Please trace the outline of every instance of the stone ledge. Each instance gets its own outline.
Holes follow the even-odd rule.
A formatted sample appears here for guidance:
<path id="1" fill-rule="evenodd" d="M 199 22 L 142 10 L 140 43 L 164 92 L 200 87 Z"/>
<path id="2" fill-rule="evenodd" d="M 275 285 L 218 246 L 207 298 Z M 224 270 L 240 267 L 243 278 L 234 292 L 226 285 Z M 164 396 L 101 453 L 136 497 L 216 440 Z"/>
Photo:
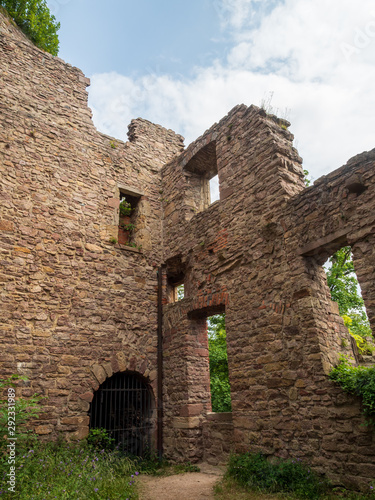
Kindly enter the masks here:
<path id="1" fill-rule="evenodd" d="M 117 244 L 113 246 L 118 249 L 132 252 L 136 253 L 143 254 L 142 250 L 139 249 L 135 247 L 131 247 L 126 245 L 121 244 Z"/>
<path id="2" fill-rule="evenodd" d="M 207 415 L 207 421 L 212 422 L 232 423 L 232 412 L 222 412 L 218 413 L 214 412 L 208 412 Z"/>
<path id="3" fill-rule="evenodd" d="M 200 426 L 200 418 L 196 416 L 197 417 L 175 417 L 173 420 L 172 424 L 173 428 L 178 429 L 186 429 L 199 428 Z"/>

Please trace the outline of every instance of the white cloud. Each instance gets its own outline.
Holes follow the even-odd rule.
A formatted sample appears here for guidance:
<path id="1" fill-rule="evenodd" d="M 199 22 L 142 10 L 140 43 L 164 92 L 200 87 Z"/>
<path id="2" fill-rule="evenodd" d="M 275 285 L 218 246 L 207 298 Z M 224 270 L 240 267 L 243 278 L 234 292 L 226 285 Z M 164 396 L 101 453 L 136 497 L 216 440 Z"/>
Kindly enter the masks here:
<path id="1" fill-rule="evenodd" d="M 222 23 L 224 27 L 233 28 L 237 30 L 258 24 L 264 15 L 272 10 L 274 6 L 278 4 L 281 0 L 216 0 L 214 3 Z"/>
<path id="2" fill-rule="evenodd" d="M 348 0 L 290 0 L 262 3 L 256 0 L 222 0 L 221 7 L 227 14 L 232 27 L 236 27 L 234 45 L 227 59 L 204 68 L 197 68 L 194 77 L 186 80 L 151 74 L 135 79 L 114 73 L 95 75 L 91 78 L 90 104 L 93 109 L 95 123 L 100 130 L 126 140 L 127 126 L 132 118 L 139 116 L 173 129 L 186 137 L 188 143 L 196 138 L 238 103 L 259 104 L 268 92 L 274 92 L 272 105 L 282 114 L 285 108 L 290 108 L 290 119 L 300 154 L 304 157 L 304 165 L 315 178 L 342 165 L 350 157 L 364 150 L 375 147 L 373 136 L 373 113 L 375 106 L 375 94 L 372 89 L 375 78 L 375 15 L 372 0 L 362 0 L 361 5 Z M 259 17 L 259 23 L 254 27 L 254 11 Z M 266 3 L 269 11 L 264 11 Z"/>

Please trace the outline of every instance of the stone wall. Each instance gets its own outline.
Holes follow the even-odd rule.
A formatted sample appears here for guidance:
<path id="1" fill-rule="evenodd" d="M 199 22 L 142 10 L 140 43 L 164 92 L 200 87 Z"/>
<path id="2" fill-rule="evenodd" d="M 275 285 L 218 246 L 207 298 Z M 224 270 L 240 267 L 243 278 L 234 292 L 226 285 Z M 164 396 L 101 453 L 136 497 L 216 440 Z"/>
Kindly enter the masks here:
<path id="1" fill-rule="evenodd" d="M 345 395 L 326 376 L 341 354 L 354 355 L 348 333 L 338 313 L 337 305 L 331 301 L 322 266 L 328 256 L 346 244 L 353 245 L 355 263 L 372 325 L 374 268 L 373 264 L 375 151 L 361 155 L 309 188 L 304 187 L 301 160 L 292 145 L 293 137 L 287 129 L 288 124 L 254 107 L 239 106 L 163 169 L 163 189 L 168 202 L 164 207 L 164 231 L 166 271 L 172 280 L 175 275 L 183 273 L 186 293 L 184 300 L 165 306 L 169 331 L 181 346 L 194 335 L 189 320 L 206 317 L 218 311 L 225 311 L 235 447 L 238 451 L 259 450 L 274 456 L 300 458 L 311 463 L 319 472 L 328 471 L 334 481 L 354 488 L 374 476 L 374 435 L 371 429 L 364 427 L 358 403 Z M 174 422 L 180 421 L 179 408 L 196 408 L 199 401 L 194 383 L 185 387 L 184 398 L 165 406 L 170 439 L 166 444 L 166 454 L 178 458 L 174 451 L 179 445 L 193 453 L 186 436 L 174 431 Z M 216 169 L 219 176 L 221 200 L 205 208 L 204 184 Z M 170 395 L 186 378 L 165 366 L 165 391 Z M 200 438 L 199 430 L 204 434 L 205 424 L 196 416 L 184 422 Z M 172 365 L 171 356 L 179 356 L 180 350 L 169 353 L 168 363 Z M 191 355 L 187 362 L 199 369 Z M 205 418 L 209 409 L 204 407 L 200 416 Z M 197 445 L 196 458 L 200 459 L 200 449 Z M 195 204 L 193 197 L 202 197 Z M 201 402 L 206 397 L 202 389 Z"/>
<path id="2" fill-rule="evenodd" d="M 233 428 L 232 413 L 208 413 L 206 421 L 203 424 L 203 437 L 204 461 L 212 465 L 226 464 L 228 460 L 230 453 L 234 451 L 233 434 Z"/>
<path id="3" fill-rule="evenodd" d="M 59 431 L 69 431 L 79 438 L 87 433 L 89 404 L 96 389 L 112 373 L 125 370 L 136 371 L 147 377 L 156 392 L 157 310 L 157 270 L 162 258 L 160 222 L 162 215 L 160 196 L 161 166 L 182 149 L 182 137 L 144 120 L 134 120 L 129 128 L 129 140 L 126 144 L 97 132 L 91 120 L 86 89 L 89 82 L 79 70 L 36 48 L 4 17 L 0 15 L 0 59 L 1 63 L 0 116 L 0 167 L 1 171 L 0 238 L 1 266 L 0 359 L 2 376 L 16 372 L 30 377 L 29 387 L 23 389 L 24 396 L 36 392 L 46 397 L 45 411 L 36 429 L 39 434 L 57 435 Z M 117 237 L 119 196 L 120 190 L 128 190 L 139 195 L 136 218 L 135 242 L 143 248 L 120 247 L 110 242 Z"/>
<path id="4" fill-rule="evenodd" d="M 232 441 L 236 450 L 261 450 L 272 456 L 302 458 L 337 482 L 352 487 L 362 486 L 375 476 L 375 441 L 373 429 L 364 427 L 358 401 L 347 396 L 326 377 L 341 353 L 354 356 L 348 333 L 329 294 L 322 265 L 326 258 L 343 245 L 352 244 L 356 269 L 374 332 L 375 326 L 375 193 L 375 150 L 353 158 L 349 163 L 305 188 L 301 160 L 293 145 L 288 123 L 253 106 L 240 105 L 184 150 L 181 136 L 143 119 L 132 120 L 127 144 L 95 131 L 87 104 L 87 80 L 80 71 L 34 47 L 7 18 L 0 14 L 0 170 L 1 175 L 0 234 L 1 270 L 0 354 L 1 376 L 17 373 L 29 376 L 29 385 L 22 388 L 24 396 L 36 392 L 46 397 L 45 412 L 36 426 L 37 433 L 54 438 L 60 430 L 78 438 L 87 434 L 89 403 L 100 384 L 114 373 L 128 371 L 140 373 L 149 381 L 156 397 L 158 323 L 163 331 L 164 450 L 168 459 L 197 461 L 205 458 L 213 463 L 226 454 Z M 225 311 L 232 401 L 232 425 L 211 413 L 206 317 Z M 120 193 L 131 195 L 137 203 L 133 216 L 135 248 L 113 244 L 118 233 Z M 210 205 L 209 179 L 218 173 L 221 199 Z M 158 316 L 158 268 L 162 273 L 162 317 Z M 185 297 L 177 301 L 176 286 L 184 282 Z"/>

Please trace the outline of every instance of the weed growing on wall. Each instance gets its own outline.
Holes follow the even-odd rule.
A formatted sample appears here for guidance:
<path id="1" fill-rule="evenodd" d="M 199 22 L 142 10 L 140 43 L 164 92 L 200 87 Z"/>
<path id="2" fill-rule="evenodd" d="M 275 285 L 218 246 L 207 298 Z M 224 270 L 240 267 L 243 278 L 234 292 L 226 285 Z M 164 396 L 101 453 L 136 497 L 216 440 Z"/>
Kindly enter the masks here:
<path id="1" fill-rule="evenodd" d="M 336 368 L 332 369 L 329 375 L 330 379 L 338 383 L 345 392 L 356 395 L 361 398 L 362 408 L 363 413 L 366 418 L 366 423 L 369 425 L 375 425 L 375 367 L 352 366 L 345 357 L 341 357 L 338 365 Z"/>
<path id="2" fill-rule="evenodd" d="M 14 422 L 15 432 L 17 439 L 17 446 L 20 447 L 25 442 L 29 440 L 32 434 L 27 428 L 28 421 L 39 416 L 43 409 L 37 404 L 44 398 L 35 394 L 28 398 L 20 397 L 16 394 L 13 411 L 15 417 Z M 13 375 L 5 379 L 0 379 L 0 452 L 6 451 L 8 442 L 9 432 L 9 420 L 7 391 L 11 388 L 15 388 L 19 382 L 27 382 L 27 377 L 17 375 Z"/>

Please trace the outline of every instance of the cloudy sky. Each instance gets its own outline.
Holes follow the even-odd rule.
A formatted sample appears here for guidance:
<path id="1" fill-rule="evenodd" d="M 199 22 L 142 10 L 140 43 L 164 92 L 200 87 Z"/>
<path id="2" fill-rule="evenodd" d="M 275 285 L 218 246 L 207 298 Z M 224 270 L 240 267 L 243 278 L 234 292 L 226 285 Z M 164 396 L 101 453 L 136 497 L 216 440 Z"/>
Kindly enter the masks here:
<path id="1" fill-rule="evenodd" d="M 89 104 L 93 111 L 95 125 L 101 131 L 126 141 L 127 127 L 132 118 L 142 117 L 176 131 L 184 136 L 186 145 L 196 138 L 237 104 L 265 104 L 280 116 L 289 119 L 297 148 L 304 160 L 304 166 L 314 179 L 339 167 L 355 154 L 375 148 L 375 91 L 375 5 L 373 0 L 188 0 L 47 0 L 49 7 L 61 24 L 59 57 L 82 69 L 91 80 L 89 91 Z"/>

